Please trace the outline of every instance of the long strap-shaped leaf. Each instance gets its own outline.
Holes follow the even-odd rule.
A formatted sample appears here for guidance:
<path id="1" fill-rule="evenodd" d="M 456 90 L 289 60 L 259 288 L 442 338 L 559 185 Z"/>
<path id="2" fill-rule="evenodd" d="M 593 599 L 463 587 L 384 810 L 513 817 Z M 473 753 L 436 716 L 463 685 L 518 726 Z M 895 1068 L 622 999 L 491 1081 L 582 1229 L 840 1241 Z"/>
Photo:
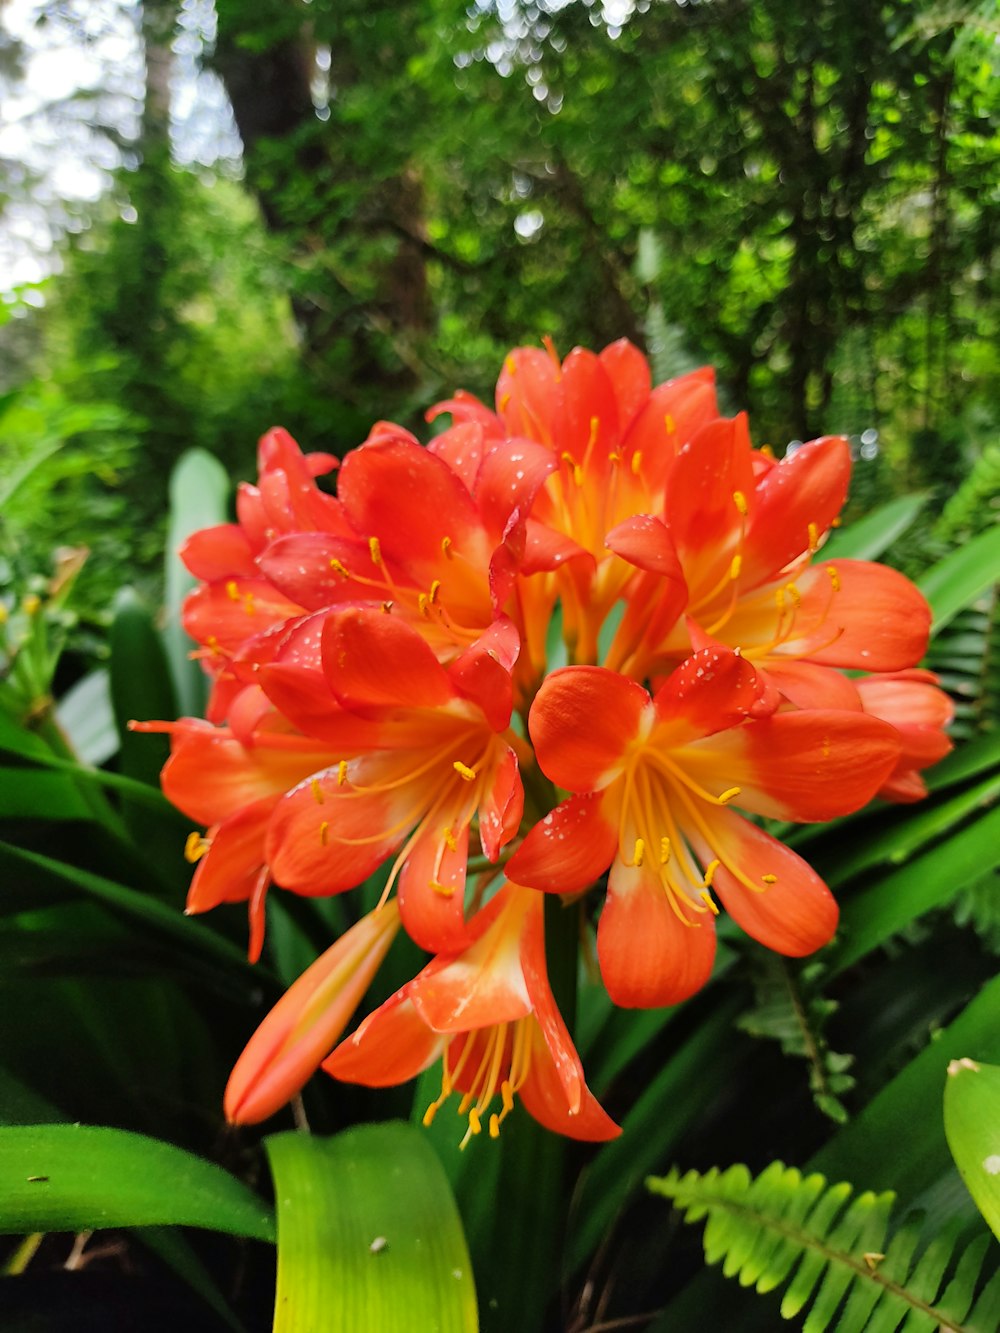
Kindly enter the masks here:
<path id="1" fill-rule="evenodd" d="M 956 1229 L 939 1231 L 914 1261 L 922 1233 L 919 1217 L 909 1218 L 886 1245 L 893 1196 L 891 1192 L 854 1194 L 850 1184 L 829 1185 L 819 1173 L 804 1176 L 776 1161 L 754 1180 L 744 1165 L 702 1174 L 694 1171 L 648 1180 L 649 1189 L 672 1200 L 690 1223 L 708 1218 L 703 1241 L 707 1263 L 722 1262 L 724 1275 L 764 1293 L 788 1283 L 781 1302 L 781 1316 L 790 1319 L 811 1305 L 803 1327 L 804 1333 L 817 1333 L 836 1324 L 837 1333 L 892 1333 L 904 1323 L 907 1333 L 946 1329 L 956 1333 L 995 1333 L 1000 1312 L 1000 1274 L 995 1274 L 977 1294 L 987 1242 L 981 1237 L 955 1257 Z"/>
<path id="2" fill-rule="evenodd" d="M 272 1136 L 265 1141 L 274 1177 L 278 1216 L 278 1270 L 274 1333 L 414 1333 L 476 1333 L 478 1325 L 475 1290 L 465 1238 L 447 1179 L 434 1151 L 419 1130 L 402 1123 L 363 1125 L 326 1140 L 295 1132 Z"/>
<path id="3" fill-rule="evenodd" d="M 138 1134 L 105 1127 L 51 1124 L 0 1127 L 0 1233 L 13 1233 L 174 1224 L 197 1226 L 264 1240 L 273 1240 L 273 1219 L 266 1204 L 224 1170 L 173 1145 Z"/>
<path id="4" fill-rule="evenodd" d="M 964 1058 L 950 1062 L 944 1097 L 944 1124 L 948 1144 L 963 1179 L 989 1226 L 1000 1240 L 1000 1067 Z"/>

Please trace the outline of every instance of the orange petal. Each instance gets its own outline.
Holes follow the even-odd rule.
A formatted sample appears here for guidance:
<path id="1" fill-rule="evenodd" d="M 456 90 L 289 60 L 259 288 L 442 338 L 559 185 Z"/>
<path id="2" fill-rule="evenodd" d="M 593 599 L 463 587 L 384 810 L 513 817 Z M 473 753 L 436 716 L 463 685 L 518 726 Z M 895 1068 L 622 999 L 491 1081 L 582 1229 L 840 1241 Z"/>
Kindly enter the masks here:
<path id="1" fill-rule="evenodd" d="M 545 679 L 530 709 L 529 728 L 540 767 L 553 782 L 569 791 L 585 792 L 600 788 L 613 778 L 629 741 L 638 734 L 650 699 L 645 689 L 618 673 L 598 667 L 575 666 L 554 671 Z"/>
<path id="2" fill-rule="evenodd" d="M 602 814 L 602 797 L 588 794 L 571 798 L 542 818 L 529 832 L 522 845 L 508 864 L 507 873 L 516 883 L 551 892 L 567 893 L 581 891 L 595 882 L 610 865 L 617 847 L 617 835 L 614 825 Z"/>
<path id="3" fill-rule="evenodd" d="M 698 845 L 699 854 L 721 859 L 713 878 L 713 886 L 727 911 L 746 933 L 767 947 L 787 956 L 798 957 L 811 953 L 832 939 L 838 920 L 838 905 L 822 879 L 796 853 L 732 811 L 713 811 L 711 846 Z M 750 888 L 731 872 L 730 865 L 738 869 L 741 876 L 756 887 Z"/>
<path id="4" fill-rule="evenodd" d="M 294 982 L 256 1031 L 232 1071 L 225 1094 L 224 1107 L 227 1120 L 235 1124 L 257 1123 L 268 1118 L 300 1090 L 341 1034 L 367 990 L 399 928 L 399 915 L 393 902 L 369 914 L 350 929 Z"/>
<path id="5" fill-rule="evenodd" d="M 422 833 L 409 853 L 399 875 L 398 893 L 404 928 L 418 946 L 430 952 L 449 952 L 462 948 L 468 939 L 464 916 L 464 898 L 467 869 L 469 832 L 468 822 L 449 828 L 454 849 L 442 841 L 442 830 L 435 827 Z"/>
<path id="6" fill-rule="evenodd" d="M 405 986 L 366 1018 L 352 1035 L 344 1040 L 322 1064 L 323 1070 L 339 1080 L 374 1087 L 385 1087 L 407 1082 L 439 1059 L 450 1038 L 434 1032 L 420 1019 L 408 998 Z"/>
<path id="7" fill-rule="evenodd" d="M 626 1008 L 649 1008 L 675 1004 L 690 997 L 704 985 L 711 975 L 716 945 L 714 920 L 706 908 L 703 914 L 681 907 L 691 924 L 685 924 L 675 912 L 658 877 L 644 868 L 626 866 L 616 859 L 609 878 L 608 895 L 598 926 L 598 954 L 602 978 L 613 1003 Z"/>
<path id="8" fill-rule="evenodd" d="M 735 803 L 749 811 L 775 818 L 802 821 L 826 820 L 854 811 L 870 801 L 894 767 L 900 754 L 898 735 L 892 727 L 862 712 L 806 710 L 784 712 L 695 742 L 674 753 L 674 760 L 698 783 L 716 795 L 720 788 L 739 787 Z"/>
<path id="9" fill-rule="evenodd" d="M 423 638 L 406 623 L 390 615 L 362 608 L 352 608 L 335 612 L 327 619 L 323 631 L 323 664 L 329 686 L 342 705 L 357 711 L 382 707 L 431 708 L 447 703 L 455 695 L 447 674 Z"/>
<path id="10" fill-rule="evenodd" d="M 529 1073 L 518 1094 L 529 1114 L 547 1129 L 574 1139 L 586 1141 L 604 1141 L 618 1137 L 622 1130 L 604 1111 L 582 1080 L 582 1067 L 580 1071 L 581 1087 L 577 1104 L 571 1109 L 567 1100 L 565 1086 L 552 1052 L 550 1034 L 545 1034 L 537 1023 L 531 1022 L 531 1052 Z M 572 1048 L 566 1033 L 565 1042 Z"/>
<path id="11" fill-rule="evenodd" d="M 765 693 L 765 684 L 759 680 L 756 670 L 747 660 L 721 645 L 698 649 L 676 669 L 657 691 L 653 701 L 665 745 L 674 746 L 737 725 L 757 709 Z"/>

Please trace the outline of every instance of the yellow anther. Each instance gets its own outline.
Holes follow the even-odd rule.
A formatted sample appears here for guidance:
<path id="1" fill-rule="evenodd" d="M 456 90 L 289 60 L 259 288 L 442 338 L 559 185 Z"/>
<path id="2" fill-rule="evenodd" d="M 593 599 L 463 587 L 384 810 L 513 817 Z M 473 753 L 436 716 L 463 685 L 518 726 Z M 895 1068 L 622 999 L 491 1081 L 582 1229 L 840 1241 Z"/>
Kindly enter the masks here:
<path id="1" fill-rule="evenodd" d="M 664 424 L 668 435 L 674 434 L 676 430 L 676 424 L 675 420 L 671 414 L 667 413 L 664 418 Z"/>
<path id="2" fill-rule="evenodd" d="M 819 542 L 819 535 L 818 528 L 815 522 L 810 522 L 807 527 L 809 547 L 809 551 L 813 553 L 818 550 Z"/>
<path id="3" fill-rule="evenodd" d="M 831 522 L 831 527 L 836 528 L 840 528 L 842 524 L 842 520 L 839 516 L 833 518 Z"/>
<path id="4" fill-rule="evenodd" d="M 699 891 L 699 896 L 709 909 L 714 916 L 719 916 L 719 909 L 707 888 L 704 888 Z"/>
<path id="5" fill-rule="evenodd" d="M 438 599 L 441 586 L 440 580 L 436 579 L 432 581 L 429 591 L 428 598 L 430 604 L 435 605 Z"/>
<path id="6" fill-rule="evenodd" d="M 482 1129 L 480 1113 L 478 1109 L 474 1106 L 469 1109 L 468 1114 L 469 1127 L 474 1135 L 480 1134 Z"/>
<path id="7" fill-rule="evenodd" d="M 587 446 L 588 450 L 596 443 L 600 428 L 600 421 L 597 416 L 593 416 L 590 420 L 588 444 Z"/>
<path id="8" fill-rule="evenodd" d="M 620 452 L 614 451 L 608 454 L 608 461 L 613 464 L 621 463 L 622 459 Z"/>
<path id="9" fill-rule="evenodd" d="M 442 838 L 449 851 L 453 853 L 457 852 L 458 848 L 457 841 L 450 826 L 442 829 Z"/>
<path id="10" fill-rule="evenodd" d="M 707 889 L 711 887 L 714 879 L 715 874 L 721 863 L 717 857 L 711 861 L 705 869 L 703 887 Z"/>
<path id="11" fill-rule="evenodd" d="M 669 862 L 671 853 L 671 845 L 669 837 L 665 836 L 661 838 L 660 851 L 660 861 L 661 865 L 665 865 Z"/>
<path id="12" fill-rule="evenodd" d="M 428 1106 L 423 1115 L 422 1119 L 422 1123 L 425 1128 L 429 1128 L 433 1122 L 440 1105 L 439 1101 L 434 1101 Z"/>
<path id="13" fill-rule="evenodd" d="M 440 542 L 442 553 L 449 559 L 455 558 L 451 549 L 453 544 L 451 538 L 445 535 Z"/>
<path id="14" fill-rule="evenodd" d="M 500 1123 L 498 1114 L 494 1113 L 490 1115 L 489 1124 L 489 1134 L 491 1138 L 496 1139 L 500 1137 Z"/>
<path id="15" fill-rule="evenodd" d="M 460 761 L 453 761 L 453 767 L 456 773 L 465 781 L 474 781 L 476 777 L 475 769 L 469 767 Z"/>
<path id="16" fill-rule="evenodd" d="M 318 804 L 324 803 L 324 796 L 318 778 L 314 777 L 310 781 L 310 786 L 313 797 Z"/>
<path id="17" fill-rule="evenodd" d="M 185 843 L 184 852 L 185 859 L 192 864 L 200 860 L 210 849 L 210 842 L 197 832 L 193 830 L 188 836 Z"/>
<path id="18" fill-rule="evenodd" d="M 348 761 L 341 759 L 338 764 L 338 774 L 337 778 L 338 786 L 343 787 L 347 781 Z"/>
<path id="19" fill-rule="evenodd" d="M 748 507 L 746 498 L 743 492 L 736 490 L 733 494 L 732 498 L 740 515 L 745 517 L 748 512 Z"/>
<path id="20" fill-rule="evenodd" d="M 784 586 L 796 609 L 801 605 L 801 596 L 797 588 L 794 583 L 790 583 Z"/>
<path id="21" fill-rule="evenodd" d="M 642 450 L 636 450 L 632 456 L 630 465 L 633 475 L 638 475 L 642 461 Z"/>
<path id="22" fill-rule="evenodd" d="M 582 468 L 568 451 L 563 451 L 560 456 L 561 460 L 566 463 L 571 468 L 574 481 L 577 486 L 582 485 L 583 477 L 583 472 Z"/>
<path id="23" fill-rule="evenodd" d="M 501 1084 L 501 1095 L 504 1111 L 508 1114 L 514 1107 L 513 1090 L 510 1081 L 505 1079 Z"/>
<path id="24" fill-rule="evenodd" d="M 238 584 L 235 580 L 231 579 L 226 582 L 225 588 L 226 593 L 230 600 L 236 601 L 240 601 L 240 592 Z"/>
<path id="25" fill-rule="evenodd" d="M 775 590 L 775 599 L 777 608 L 779 613 L 783 613 L 785 605 L 785 592 L 784 588 L 780 587 Z"/>
<path id="26" fill-rule="evenodd" d="M 499 410 L 502 414 L 506 409 L 510 402 L 511 394 L 508 392 L 502 396 L 499 402 Z"/>
<path id="27" fill-rule="evenodd" d="M 731 581 L 736 581 L 740 576 L 742 565 L 742 555 L 738 553 L 732 557 L 729 575 Z"/>
<path id="28" fill-rule="evenodd" d="M 775 454 L 773 449 L 769 444 L 765 443 L 760 448 L 760 453 L 765 457 L 772 461 L 775 461 Z"/>
<path id="29" fill-rule="evenodd" d="M 421 593 L 418 596 L 418 608 L 421 615 L 425 618 L 430 618 L 430 602 L 427 594 Z"/>
<path id="30" fill-rule="evenodd" d="M 633 858 L 633 865 L 636 867 L 641 867 L 643 863 L 645 852 L 645 845 L 642 838 L 637 838 L 635 842 Z"/>
<path id="31" fill-rule="evenodd" d="M 761 876 L 762 882 L 766 885 L 770 886 L 777 882 L 777 876 L 772 873 L 766 873 Z"/>
<path id="32" fill-rule="evenodd" d="M 371 536 L 368 542 L 371 560 L 377 566 L 381 566 L 383 562 L 379 540 L 377 536 Z"/>
<path id="33" fill-rule="evenodd" d="M 740 786 L 734 786 L 722 792 L 718 798 L 720 804 L 725 804 L 734 799 L 740 794 L 741 790 Z"/>
<path id="34" fill-rule="evenodd" d="M 439 881 L 431 879 L 430 884 L 431 889 L 440 896 L 444 898 L 449 899 L 453 897 L 456 891 L 455 886 L 443 884 Z"/>
<path id="35" fill-rule="evenodd" d="M 330 558 L 329 565 L 332 570 L 346 578 L 351 578 L 348 568 L 337 557 Z"/>
<path id="36" fill-rule="evenodd" d="M 841 582 L 839 574 L 835 566 L 831 565 L 825 567 L 834 591 L 839 592 L 841 588 Z"/>
<path id="37" fill-rule="evenodd" d="M 513 376 L 516 372 L 516 363 L 512 355 L 508 355 L 505 359 L 505 367 L 509 375 Z"/>
<path id="38" fill-rule="evenodd" d="M 328 842 L 329 825 L 329 821 L 322 821 L 319 827 L 319 839 L 322 846 L 326 846 Z"/>
<path id="39" fill-rule="evenodd" d="M 244 599 L 244 609 L 247 615 L 253 615 L 256 611 L 254 598 L 252 593 L 247 593 Z"/>

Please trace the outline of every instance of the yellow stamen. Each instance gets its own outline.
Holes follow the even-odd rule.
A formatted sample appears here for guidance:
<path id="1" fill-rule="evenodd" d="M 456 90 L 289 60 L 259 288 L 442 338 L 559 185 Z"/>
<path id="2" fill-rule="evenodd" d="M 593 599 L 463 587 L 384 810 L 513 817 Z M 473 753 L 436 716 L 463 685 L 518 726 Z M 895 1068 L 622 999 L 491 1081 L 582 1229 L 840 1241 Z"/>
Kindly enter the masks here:
<path id="1" fill-rule="evenodd" d="M 460 761 L 453 761 L 453 768 L 464 781 L 474 781 L 476 777 L 475 770 L 469 767 Z"/>
<path id="2" fill-rule="evenodd" d="M 642 458 L 642 450 L 636 450 L 631 459 L 630 467 L 633 474 L 637 476 L 641 466 Z"/>
<path id="3" fill-rule="evenodd" d="M 437 602 L 441 586 L 440 580 L 436 579 L 432 581 L 428 595 L 429 604 L 433 605 Z"/>
<path id="4" fill-rule="evenodd" d="M 719 916 L 719 909 L 706 887 L 700 891 L 699 896 L 709 909 L 714 916 Z"/>
<path id="5" fill-rule="evenodd" d="M 351 578 L 348 568 L 337 558 L 335 557 L 330 560 L 329 565 L 332 570 L 346 578 Z"/>
<path id="6" fill-rule="evenodd" d="M 441 539 L 441 549 L 446 558 L 451 559 L 455 559 L 451 548 L 453 544 L 451 538 L 446 536 Z"/>
<path id="7" fill-rule="evenodd" d="M 516 372 L 516 363 L 512 355 L 508 355 L 505 359 L 505 367 L 509 375 L 514 376 Z"/>
<path id="8" fill-rule="evenodd" d="M 324 801 L 324 796 L 318 779 L 314 776 L 310 781 L 310 787 L 315 801 L 321 805 Z"/>
<path id="9" fill-rule="evenodd" d="M 383 562 L 379 540 L 377 536 L 371 536 L 368 542 L 371 560 L 377 566 L 381 566 Z"/>
<path id="10" fill-rule="evenodd" d="M 667 413 L 664 418 L 664 424 L 668 435 L 675 434 L 676 426 L 675 420 L 671 414 Z"/>
<path id="11" fill-rule="evenodd" d="M 442 830 L 442 837 L 449 851 L 453 853 L 457 852 L 458 848 L 457 841 L 450 827 L 447 827 Z"/>
<path id="12" fill-rule="evenodd" d="M 595 416 L 590 419 L 589 437 L 587 447 L 588 451 L 592 448 L 596 442 L 599 433 L 600 425 L 599 417 Z"/>
<path id="13" fill-rule="evenodd" d="M 801 596 L 797 588 L 794 583 L 789 583 L 784 587 L 797 610 L 801 605 Z"/>
<path id="14" fill-rule="evenodd" d="M 661 865 L 665 865 L 669 863 L 671 852 L 671 846 L 669 837 L 665 836 L 661 837 L 660 856 L 660 861 Z"/>
<path id="15" fill-rule="evenodd" d="M 735 786 L 724 791 L 718 798 L 719 804 L 726 804 L 740 794 L 742 788 Z"/>
<path id="16" fill-rule="evenodd" d="M 319 827 L 319 838 L 322 846 L 326 846 L 328 843 L 329 821 L 322 821 Z"/>
<path id="17" fill-rule="evenodd" d="M 841 583 L 839 574 L 835 566 L 831 565 L 826 565 L 825 567 L 835 592 L 839 592 L 841 588 Z"/>
<path id="18" fill-rule="evenodd" d="M 836 528 L 840 528 L 842 524 L 842 520 L 839 516 L 832 519 L 831 523 L 831 527 Z"/>
<path id="19" fill-rule="evenodd" d="M 192 831 L 186 840 L 184 850 L 185 859 L 192 864 L 197 863 L 209 850 L 212 843 L 196 831 Z"/>
<path id="20" fill-rule="evenodd" d="M 765 443 L 760 448 L 760 453 L 765 457 L 774 462 L 776 456 L 773 449 L 769 444 Z"/>
<path id="21" fill-rule="evenodd" d="M 255 612 L 255 605 L 254 598 L 252 593 L 247 593 L 244 599 L 244 610 L 249 615 L 253 615 Z"/>
<path id="22" fill-rule="evenodd" d="M 504 1114 L 508 1113 L 512 1110 L 514 1105 L 512 1083 L 506 1079 L 501 1082 L 501 1095 Z"/>
<path id="23" fill-rule="evenodd" d="M 449 899 L 453 897 L 456 891 L 455 886 L 442 884 L 441 882 L 432 879 L 430 882 L 431 889 L 440 896 L 444 898 Z"/>
<path id="24" fill-rule="evenodd" d="M 425 1128 L 430 1128 L 440 1106 L 440 1101 L 434 1101 L 428 1106 L 423 1115 L 422 1119 L 422 1123 Z"/>
<path id="25" fill-rule="evenodd" d="M 240 601 L 240 593 L 238 585 L 235 580 L 231 579 L 226 582 L 225 588 L 227 595 L 232 601 Z"/>
<path id="26" fill-rule="evenodd" d="M 819 540 L 819 535 L 817 526 L 814 522 L 810 522 L 807 529 L 808 533 L 809 549 L 810 553 L 814 553 L 818 550 Z"/>
<path id="27" fill-rule="evenodd" d="M 561 461 L 566 462 L 568 466 L 572 469 L 573 478 L 576 485 L 582 485 L 583 479 L 583 471 L 581 466 L 574 460 L 572 455 L 567 450 L 560 455 Z"/>
<path id="28" fill-rule="evenodd" d="M 737 489 L 733 494 L 732 498 L 740 515 L 745 517 L 748 513 L 748 507 L 745 495 Z"/>
<path id="29" fill-rule="evenodd" d="M 616 451 L 614 451 L 608 454 L 608 461 L 613 464 L 617 464 L 622 461 L 621 454 Z"/>
<path id="30" fill-rule="evenodd" d="M 468 1116 L 469 1126 L 474 1136 L 480 1134 L 482 1129 L 480 1111 L 475 1107 L 470 1107 L 468 1111 Z"/>
<path id="31" fill-rule="evenodd" d="M 500 1123 L 498 1114 L 494 1113 L 490 1115 L 489 1126 L 489 1134 L 491 1138 L 496 1139 L 500 1136 Z"/>
<path id="32" fill-rule="evenodd" d="M 777 882 L 777 876 L 772 873 L 766 873 L 761 876 L 762 882 L 769 886 Z"/>
<path id="33" fill-rule="evenodd" d="M 645 845 L 642 838 L 636 838 L 635 843 L 632 864 L 636 867 L 641 867 L 643 863 L 645 851 Z"/>
<path id="34" fill-rule="evenodd" d="M 421 593 L 418 597 L 418 608 L 421 615 L 425 618 L 430 618 L 430 604 L 427 594 Z"/>
<path id="35" fill-rule="evenodd" d="M 499 410 L 502 414 L 506 409 L 510 402 L 511 394 L 508 392 L 501 397 L 499 404 Z"/>
<path id="36" fill-rule="evenodd" d="M 707 889 L 711 887 L 714 879 L 715 874 L 721 863 L 722 862 L 717 858 L 711 861 L 705 869 L 704 878 L 704 887 Z"/>
<path id="37" fill-rule="evenodd" d="M 732 557 L 730 568 L 729 576 L 732 581 L 736 581 L 740 575 L 742 564 L 742 558 L 741 554 L 737 554 Z"/>
<path id="38" fill-rule="evenodd" d="M 338 775 L 337 780 L 340 787 L 344 786 L 347 781 L 348 762 L 345 760 L 340 760 L 338 764 Z"/>

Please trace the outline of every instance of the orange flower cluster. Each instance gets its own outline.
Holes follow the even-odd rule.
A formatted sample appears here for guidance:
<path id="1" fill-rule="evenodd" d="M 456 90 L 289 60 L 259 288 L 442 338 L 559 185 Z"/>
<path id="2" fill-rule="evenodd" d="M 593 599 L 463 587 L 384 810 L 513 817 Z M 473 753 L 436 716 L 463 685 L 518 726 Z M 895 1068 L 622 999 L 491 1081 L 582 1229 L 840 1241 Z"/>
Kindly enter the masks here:
<path id="1" fill-rule="evenodd" d="M 832 938 L 838 908 L 812 868 L 743 814 L 812 822 L 853 812 L 876 796 L 909 801 L 924 793 L 919 771 L 945 754 L 950 705 L 930 674 L 914 669 L 926 648 L 930 611 L 917 589 L 893 569 L 864 561 L 823 559 L 822 547 L 846 497 L 851 461 L 843 438 L 815 439 L 783 461 L 752 446 L 745 417 L 720 417 L 710 370 L 654 387 L 642 354 L 625 340 L 596 354 L 520 348 L 505 359 L 494 411 L 464 392 L 427 414 L 452 420 L 426 447 L 401 427 L 382 422 L 344 461 L 303 453 L 280 428 L 261 440 L 258 484 L 240 487 L 236 522 L 196 533 L 181 554 L 200 583 L 183 615 L 213 682 L 207 720 L 139 724 L 173 736 L 162 785 L 172 801 L 208 832 L 191 836 L 190 912 L 247 900 L 253 958 L 260 954 L 268 886 L 308 895 L 340 894 L 388 866 L 381 906 L 350 928 L 290 989 L 254 1036 L 231 1077 L 225 1111 L 237 1123 L 263 1119 L 289 1099 L 320 1064 L 336 1078 L 373 1085 L 396 1084 L 442 1061 L 441 1101 L 457 1091 L 469 1134 L 499 1132 L 517 1097 L 544 1126 L 579 1139 L 604 1139 L 619 1132 L 593 1097 L 546 978 L 542 892 L 577 896 L 607 882 L 596 933 L 601 976 L 615 1004 L 657 1006 L 689 998 L 711 975 L 720 904 L 750 936 L 786 956 L 805 956 Z M 337 1044 L 400 927 L 432 956 L 424 970 Z M 338 469 L 334 496 L 315 480 Z"/>

